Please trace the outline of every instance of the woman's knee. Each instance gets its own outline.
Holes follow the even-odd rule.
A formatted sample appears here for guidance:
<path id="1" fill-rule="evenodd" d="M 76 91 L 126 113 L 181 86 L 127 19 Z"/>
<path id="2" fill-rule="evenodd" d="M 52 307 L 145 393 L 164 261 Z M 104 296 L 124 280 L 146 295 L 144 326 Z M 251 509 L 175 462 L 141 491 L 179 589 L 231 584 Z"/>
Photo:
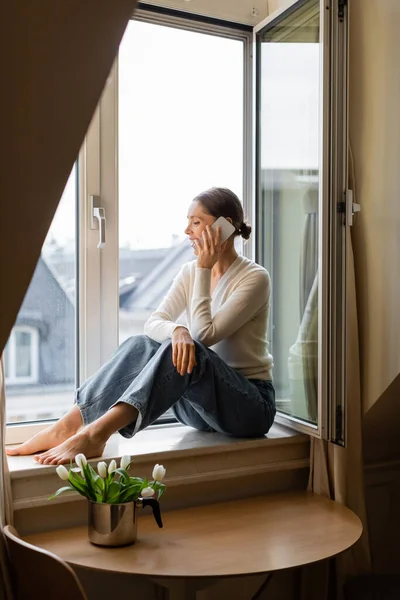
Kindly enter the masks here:
<path id="1" fill-rule="evenodd" d="M 208 359 L 213 352 L 212 350 L 211 350 L 203 344 L 202 343 L 195 340 L 195 342 L 194 340 L 196 356 L 199 357 L 203 357 L 204 359 Z"/>
<path id="2" fill-rule="evenodd" d="M 144 354 L 149 352 L 153 353 L 156 352 L 160 345 L 158 342 L 156 342 L 147 336 L 139 334 L 140 335 L 135 335 L 128 338 L 120 345 L 119 349 L 122 351 L 126 351 L 129 353 L 137 353 Z"/>
<path id="3" fill-rule="evenodd" d="M 133 336 L 132 336 L 127 340 L 129 341 L 131 345 L 146 346 L 155 347 L 159 348 L 160 344 L 146 335 L 144 334 L 138 334 Z"/>

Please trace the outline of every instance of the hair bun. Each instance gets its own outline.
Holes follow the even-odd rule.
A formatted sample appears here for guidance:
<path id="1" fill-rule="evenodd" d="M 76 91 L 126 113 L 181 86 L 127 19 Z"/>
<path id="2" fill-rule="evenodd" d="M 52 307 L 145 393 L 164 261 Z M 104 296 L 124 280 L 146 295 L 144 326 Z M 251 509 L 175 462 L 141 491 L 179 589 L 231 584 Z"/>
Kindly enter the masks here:
<path id="1" fill-rule="evenodd" d="M 242 238 L 243 238 L 246 240 L 248 240 L 250 236 L 252 230 L 251 226 L 243 222 L 241 226 L 240 227 L 239 232 Z"/>

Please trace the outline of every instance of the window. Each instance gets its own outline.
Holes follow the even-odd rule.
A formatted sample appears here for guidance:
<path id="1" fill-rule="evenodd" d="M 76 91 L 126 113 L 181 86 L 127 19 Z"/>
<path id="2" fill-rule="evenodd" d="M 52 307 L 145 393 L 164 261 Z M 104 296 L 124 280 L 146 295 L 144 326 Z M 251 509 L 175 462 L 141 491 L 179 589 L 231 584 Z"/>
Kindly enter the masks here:
<path id="1" fill-rule="evenodd" d="M 75 385 L 75 253 L 76 171 L 74 167 L 68 182 L 46 239 L 32 279 L 6 347 L 5 354 L 6 389 L 7 405 L 6 410 L 7 422 L 19 423 L 58 418 L 67 411 L 73 400 L 73 392 Z"/>
<path id="2" fill-rule="evenodd" d="M 144 322 L 158 306 L 182 265 L 193 259 L 193 252 L 184 234 L 188 204 L 199 192 L 214 185 L 222 185 L 232 188 L 241 198 L 243 185 L 243 41 L 220 36 L 152 23 L 133 20 L 128 24 L 120 49 L 118 63 L 118 131 L 119 249 L 119 342 L 131 335 L 143 333 Z"/>
<path id="3" fill-rule="evenodd" d="M 347 98 L 346 77 L 346 22 L 337 3 L 317 0 L 299 0 L 257 28 L 257 166 L 257 260 L 269 270 L 272 280 L 272 296 L 269 337 L 274 361 L 274 379 L 278 411 L 293 423 L 302 424 L 302 429 L 342 444 L 345 438 L 344 427 L 345 390 L 344 385 L 344 338 L 345 324 L 344 297 L 345 222 L 341 209 L 346 189 Z"/>
<path id="4" fill-rule="evenodd" d="M 274 359 L 274 380 L 279 410 L 302 418 L 313 423 L 317 423 L 318 349 L 318 278 L 319 246 L 318 236 L 319 214 L 319 149 L 320 129 L 319 106 L 320 70 L 319 0 L 308 3 L 274 27 L 269 28 L 262 36 L 260 46 L 260 171 L 259 175 L 261 219 L 259 224 L 260 234 L 260 259 L 272 275 L 271 348 Z"/>
<path id="5" fill-rule="evenodd" d="M 39 376 L 39 362 L 38 358 L 39 350 L 39 338 L 37 329 L 29 326 L 15 326 L 13 329 L 5 349 L 5 375 L 6 385 L 16 385 L 37 383 Z"/>

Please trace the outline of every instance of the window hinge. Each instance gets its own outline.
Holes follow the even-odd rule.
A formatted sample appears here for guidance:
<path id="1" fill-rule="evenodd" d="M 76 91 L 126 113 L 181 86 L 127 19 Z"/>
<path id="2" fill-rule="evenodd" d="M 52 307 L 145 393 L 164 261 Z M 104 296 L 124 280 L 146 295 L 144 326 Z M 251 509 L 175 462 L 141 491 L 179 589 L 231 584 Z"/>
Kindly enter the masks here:
<path id="1" fill-rule="evenodd" d="M 360 204 L 353 203 L 353 191 L 349 189 L 344 193 L 345 217 L 345 224 L 349 226 L 353 226 L 354 222 L 354 214 L 361 211 Z"/>
<path id="2" fill-rule="evenodd" d="M 345 14 L 345 7 L 349 6 L 348 5 L 348 0 L 338 0 L 338 17 L 340 21 L 343 21 Z"/>

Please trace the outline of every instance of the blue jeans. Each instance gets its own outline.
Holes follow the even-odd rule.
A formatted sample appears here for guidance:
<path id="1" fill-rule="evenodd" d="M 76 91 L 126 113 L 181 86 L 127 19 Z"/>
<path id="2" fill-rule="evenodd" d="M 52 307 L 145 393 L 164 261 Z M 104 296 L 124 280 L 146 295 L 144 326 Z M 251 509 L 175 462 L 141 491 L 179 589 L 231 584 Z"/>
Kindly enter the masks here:
<path id="1" fill-rule="evenodd" d="M 120 345 L 107 363 L 76 391 L 76 402 L 81 412 L 84 424 L 92 423 L 118 402 L 124 402 L 136 408 L 139 414 L 135 421 L 120 430 L 121 435 L 128 438 L 150 425 L 170 408 L 180 422 L 202 431 L 215 431 L 237 437 L 257 437 L 266 434 L 272 425 L 275 414 L 275 392 L 271 381 L 248 379 L 229 366 L 213 351 L 195 341 L 196 365 L 191 374 L 180 375 L 172 363 L 172 340 L 159 344 L 143 334 L 129 338 Z"/>

